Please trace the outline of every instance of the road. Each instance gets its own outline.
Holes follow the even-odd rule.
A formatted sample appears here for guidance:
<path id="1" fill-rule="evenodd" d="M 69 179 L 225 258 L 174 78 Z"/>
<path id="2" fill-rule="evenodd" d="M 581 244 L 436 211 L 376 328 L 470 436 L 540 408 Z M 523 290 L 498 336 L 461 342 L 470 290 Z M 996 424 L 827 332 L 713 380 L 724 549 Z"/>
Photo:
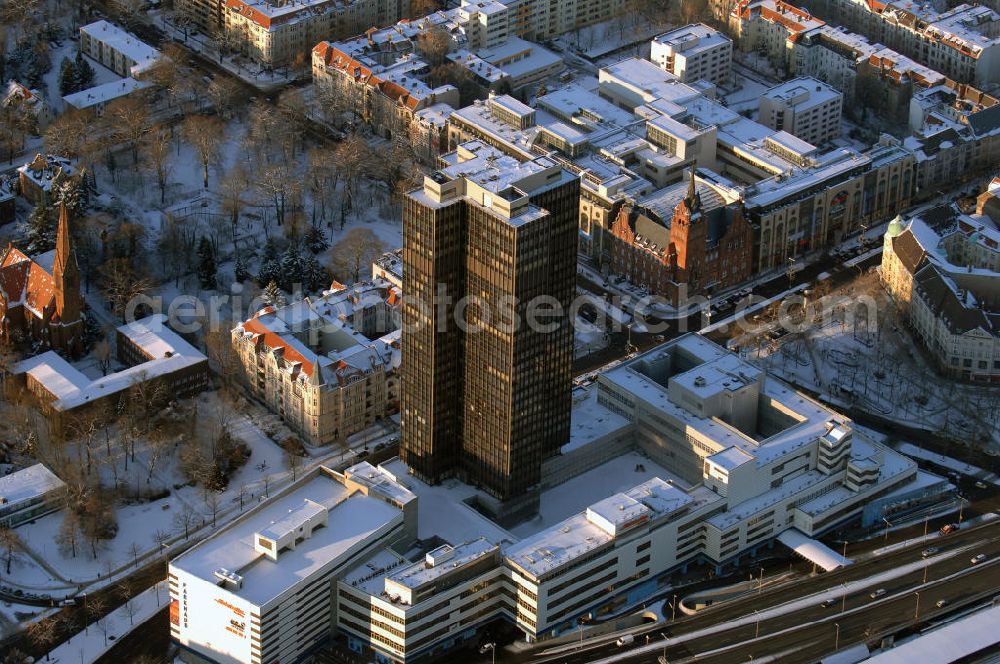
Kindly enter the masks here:
<path id="1" fill-rule="evenodd" d="M 875 643 L 883 636 L 937 618 L 962 606 L 991 597 L 1000 586 L 1000 523 L 994 521 L 939 538 L 934 543 L 941 551 L 925 561 L 920 552 L 929 545 L 919 542 L 816 577 L 805 583 L 800 579 L 701 611 L 695 616 L 646 626 L 636 629 L 633 647 L 619 648 L 612 642 L 590 648 L 555 651 L 543 642 L 533 651 L 534 661 L 593 662 L 603 657 L 619 661 L 650 661 L 653 653 L 662 654 L 664 644 L 669 662 L 682 662 L 698 654 L 698 662 L 744 662 L 772 656 L 788 662 L 811 662 L 833 651 L 835 645 L 843 646 L 864 641 Z M 819 597 L 788 608 L 789 612 L 755 620 L 758 615 L 823 591 L 836 600 L 834 606 L 823 608 Z M 890 580 L 872 581 L 871 576 L 904 569 L 907 564 L 916 568 Z M 975 566 L 969 561 L 981 552 L 988 556 L 987 561 Z M 857 581 L 863 586 L 838 593 L 838 589 Z M 883 587 L 887 594 L 874 600 L 869 593 Z M 944 607 L 935 606 L 942 598 L 949 603 Z"/>

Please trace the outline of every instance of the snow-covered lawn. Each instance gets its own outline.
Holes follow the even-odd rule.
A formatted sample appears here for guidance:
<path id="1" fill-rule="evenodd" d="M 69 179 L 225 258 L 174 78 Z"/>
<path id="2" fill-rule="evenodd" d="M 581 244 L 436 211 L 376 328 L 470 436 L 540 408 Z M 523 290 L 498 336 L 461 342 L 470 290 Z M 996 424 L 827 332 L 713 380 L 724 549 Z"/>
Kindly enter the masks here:
<path id="1" fill-rule="evenodd" d="M 941 375 L 928 362 L 918 344 L 898 315 L 895 305 L 880 287 L 876 273 L 867 273 L 826 299 L 824 305 L 815 307 L 816 317 L 808 329 L 771 339 L 764 333 L 748 334 L 736 341 L 745 355 L 791 383 L 817 393 L 825 400 L 839 407 L 857 407 L 876 415 L 935 432 L 941 432 L 970 444 L 996 448 L 1000 443 L 1000 393 L 989 387 L 953 381 Z M 853 317 L 845 315 L 844 303 L 860 306 Z"/>
<path id="2" fill-rule="evenodd" d="M 121 506 L 117 508 L 118 536 L 110 540 L 102 540 L 95 559 L 85 541 L 79 544 L 76 557 L 61 551 L 56 542 L 63 519 L 62 512 L 53 513 L 19 528 L 18 533 L 29 547 L 62 574 L 68 582 L 77 583 L 88 582 L 134 562 L 131 548 L 135 544 L 137 557 L 156 547 L 150 535 L 157 530 L 172 532 L 174 511 L 169 509 L 176 499 L 167 498 L 146 504 Z"/>

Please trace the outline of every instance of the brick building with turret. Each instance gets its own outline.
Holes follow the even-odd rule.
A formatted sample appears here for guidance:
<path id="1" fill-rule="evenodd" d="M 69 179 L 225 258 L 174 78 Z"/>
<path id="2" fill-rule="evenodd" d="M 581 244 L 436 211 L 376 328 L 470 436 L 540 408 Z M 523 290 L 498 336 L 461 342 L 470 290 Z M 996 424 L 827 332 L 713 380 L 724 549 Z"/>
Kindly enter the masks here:
<path id="1" fill-rule="evenodd" d="M 697 177 L 693 170 L 689 182 L 666 188 L 623 207 L 612 226 L 611 271 L 649 290 L 651 294 L 664 297 L 675 306 L 683 299 L 697 295 L 707 295 L 728 289 L 751 278 L 753 271 L 753 228 L 744 217 L 742 207 L 727 191 Z"/>

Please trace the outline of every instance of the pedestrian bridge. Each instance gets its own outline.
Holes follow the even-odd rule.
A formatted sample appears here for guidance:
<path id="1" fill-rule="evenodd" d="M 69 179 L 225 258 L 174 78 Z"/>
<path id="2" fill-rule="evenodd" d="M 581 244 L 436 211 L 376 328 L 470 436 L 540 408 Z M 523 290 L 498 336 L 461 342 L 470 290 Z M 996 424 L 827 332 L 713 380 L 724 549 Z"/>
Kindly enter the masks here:
<path id="1" fill-rule="evenodd" d="M 795 528 L 791 528 L 782 532 L 777 538 L 777 540 L 802 557 L 812 562 L 826 571 L 830 571 L 851 564 L 853 561 L 837 553 L 821 542 L 807 536 Z"/>

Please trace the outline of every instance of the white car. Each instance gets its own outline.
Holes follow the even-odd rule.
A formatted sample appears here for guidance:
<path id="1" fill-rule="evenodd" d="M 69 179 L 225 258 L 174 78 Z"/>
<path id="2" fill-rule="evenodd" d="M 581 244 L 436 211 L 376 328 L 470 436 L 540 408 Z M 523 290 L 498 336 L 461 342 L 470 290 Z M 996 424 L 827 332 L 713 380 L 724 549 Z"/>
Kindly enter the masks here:
<path id="1" fill-rule="evenodd" d="M 986 555 L 984 554 L 979 554 L 971 559 L 971 564 L 975 565 L 980 563 L 986 560 Z"/>

